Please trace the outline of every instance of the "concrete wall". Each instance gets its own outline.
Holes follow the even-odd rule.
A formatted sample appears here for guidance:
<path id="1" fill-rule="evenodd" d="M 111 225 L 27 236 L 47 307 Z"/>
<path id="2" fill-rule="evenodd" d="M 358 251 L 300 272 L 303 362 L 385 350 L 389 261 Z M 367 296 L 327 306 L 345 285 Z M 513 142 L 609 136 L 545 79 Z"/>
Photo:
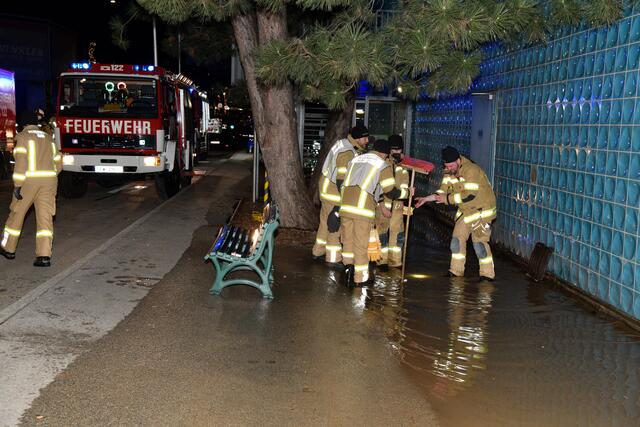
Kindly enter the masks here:
<path id="1" fill-rule="evenodd" d="M 540 241 L 556 249 L 549 268 L 553 273 L 630 316 L 640 319 L 640 240 L 639 236 L 640 174 L 640 7 L 627 11 L 625 18 L 609 28 L 593 29 L 582 27 L 557 31 L 548 44 L 509 51 L 496 46 L 487 47 L 481 75 L 474 84 L 474 91 L 496 91 L 498 111 L 495 181 L 499 215 L 495 224 L 494 239 L 519 255 L 528 257 L 536 241 Z M 462 153 L 468 153 L 471 116 L 470 96 L 437 101 L 425 100 L 417 103 L 415 107 L 412 154 L 440 163 L 440 149 L 445 145 L 456 145 Z M 424 191 L 433 189 L 438 176 L 419 184 Z"/>

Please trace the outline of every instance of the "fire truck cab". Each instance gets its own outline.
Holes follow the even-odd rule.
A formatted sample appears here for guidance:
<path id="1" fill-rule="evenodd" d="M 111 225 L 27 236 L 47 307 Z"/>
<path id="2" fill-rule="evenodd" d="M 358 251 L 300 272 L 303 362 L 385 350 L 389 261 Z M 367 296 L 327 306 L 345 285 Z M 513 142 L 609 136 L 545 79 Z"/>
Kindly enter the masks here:
<path id="1" fill-rule="evenodd" d="M 155 66 L 108 64 L 74 63 L 69 70 L 60 75 L 56 119 L 56 142 L 63 156 L 63 171 L 60 177 L 60 191 L 66 197 L 80 197 L 87 191 L 87 179 L 120 176 L 124 174 L 154 174 L 158 195 L 163 198 L 174 196 L 182 186 L 190 185 L 194 165 L 208 145 L 206 139 L 209 109 L 206 93 L 199 90 L 190 79 Z"/>

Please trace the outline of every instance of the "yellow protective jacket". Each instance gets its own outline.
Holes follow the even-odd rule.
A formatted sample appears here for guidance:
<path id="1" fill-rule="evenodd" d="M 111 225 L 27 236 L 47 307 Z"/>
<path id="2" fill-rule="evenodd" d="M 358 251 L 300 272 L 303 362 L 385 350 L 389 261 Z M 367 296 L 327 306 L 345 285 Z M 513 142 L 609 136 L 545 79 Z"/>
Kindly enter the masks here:
<path id="1" fill-rule="evenodd" d="M 396 183 L 396 188 L 400 190 L 400 196 L 395 200 L 399 200 L 399 201 L 408 199 L 409 193 L 410 178 L 408 170 L 401 166 L 401 165 L 390 162 L 391 165 L 394 171 L 394 176 Z M 392 209 L 393 204 L 393 200 L 388 197 L 385 197 L 384 200 L 385 207 L 388 209 Z"/>
<path id="2" fill-rule="evenodd" d="M 35 125 L 27 125 L 17 136 L 16 141 L 16 145 L 13 151 L 15 161 L 13 177 L 14 185 L 19 188 L 26 182 L 55 181 L 62 168 L 61 156 L 57 149 L 52 136 Z"/>
<path id="3" fill-rule="evenodd" d="M 479 220 L 489 222 L 496 218 L 496 198 L 490 183 L 484 171 L 475 163 L 461 155 L 462 162 L 460 167 L 455 175 L 445 174 L 443 178 L 441 186 L 437 193 L 446 195 L 445 202 L 448 205 L 458 205 L 458 211 L 456 220 L 462 216 L 462 220 L 466 223 L 473 223 Z"/>
<path id="4" fill-rule="evenodd" d="M 396 197 L 395 181 L 392 166 L 375 153 L 371 152 L 355 157 L 349 164 L 347 175 L 343 185 L 340 209 L 340 215 L 353 218 L 366 218 L 371 220 L 375 218 L 377 203 L 381 194 L 391 194 L 392 197 Z"/>
<path id="5" fill-rule="evenodd" d="M 323 165 L 323 174 L 320 178 L 319 187 L 320 199 L 336 204 L 340 203 L 341 196 L 338 188 L 337 183 L 345 179 L 349 162 L 355 157 L 357 148 L 351 137 L 347 135 L 347 138 L 339 140 L 333 145 L 327 156 Z"/>

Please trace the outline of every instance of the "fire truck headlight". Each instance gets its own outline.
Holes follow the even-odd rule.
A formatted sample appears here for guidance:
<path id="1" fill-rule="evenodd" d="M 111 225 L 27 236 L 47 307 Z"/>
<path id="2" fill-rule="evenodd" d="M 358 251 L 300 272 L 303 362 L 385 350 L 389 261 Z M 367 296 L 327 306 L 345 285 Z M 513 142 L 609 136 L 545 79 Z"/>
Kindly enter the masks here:
<path id="1" fill-rule="evenodd" d="M 63 155 L 62 160 L 63 164 L 66 165 L 74 165 L 75 161 L 74 156 L 70 155 Z"/>
<path id="2" fill-rule="evenodd" d="M 144 160 L 144 165 L 148 167 L 161 166 L 161 158 L 158 156 L 155 156 L 151 157 L 145 157 Z"/>

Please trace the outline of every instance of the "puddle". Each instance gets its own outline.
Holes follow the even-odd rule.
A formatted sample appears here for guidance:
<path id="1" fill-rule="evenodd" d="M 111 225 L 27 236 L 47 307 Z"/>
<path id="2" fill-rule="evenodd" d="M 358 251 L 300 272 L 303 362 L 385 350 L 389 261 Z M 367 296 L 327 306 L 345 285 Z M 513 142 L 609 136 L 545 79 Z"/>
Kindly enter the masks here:
<path id="1" fill-rule="evenodd" d="M 445 278 L 442 274 L 448 267 L 447 234 L 439 232 L 426 241 L 429 246 L 411 251 L 406 283 L 402 283 L 398 271 L 381 274 L 373 287 L 353 290 L 352 306 L 358 314 L 382 320 L 388 345 L 405 371 L 408 380 L 416 384 L 433 406 L 445 426 L 566 426 L 570 425 L 619 426 L 639 425 L 640 415 L 640 335 L 610 319 L 603 318 L 591 313 L 574 300 L 551 286 L 527 281 L 523 272 L 510 262 L 498 259 L 496 269 L 499 278 L 493 283 L 477 282 L 477 262 L 467 264 L 467 278 Z"/>

